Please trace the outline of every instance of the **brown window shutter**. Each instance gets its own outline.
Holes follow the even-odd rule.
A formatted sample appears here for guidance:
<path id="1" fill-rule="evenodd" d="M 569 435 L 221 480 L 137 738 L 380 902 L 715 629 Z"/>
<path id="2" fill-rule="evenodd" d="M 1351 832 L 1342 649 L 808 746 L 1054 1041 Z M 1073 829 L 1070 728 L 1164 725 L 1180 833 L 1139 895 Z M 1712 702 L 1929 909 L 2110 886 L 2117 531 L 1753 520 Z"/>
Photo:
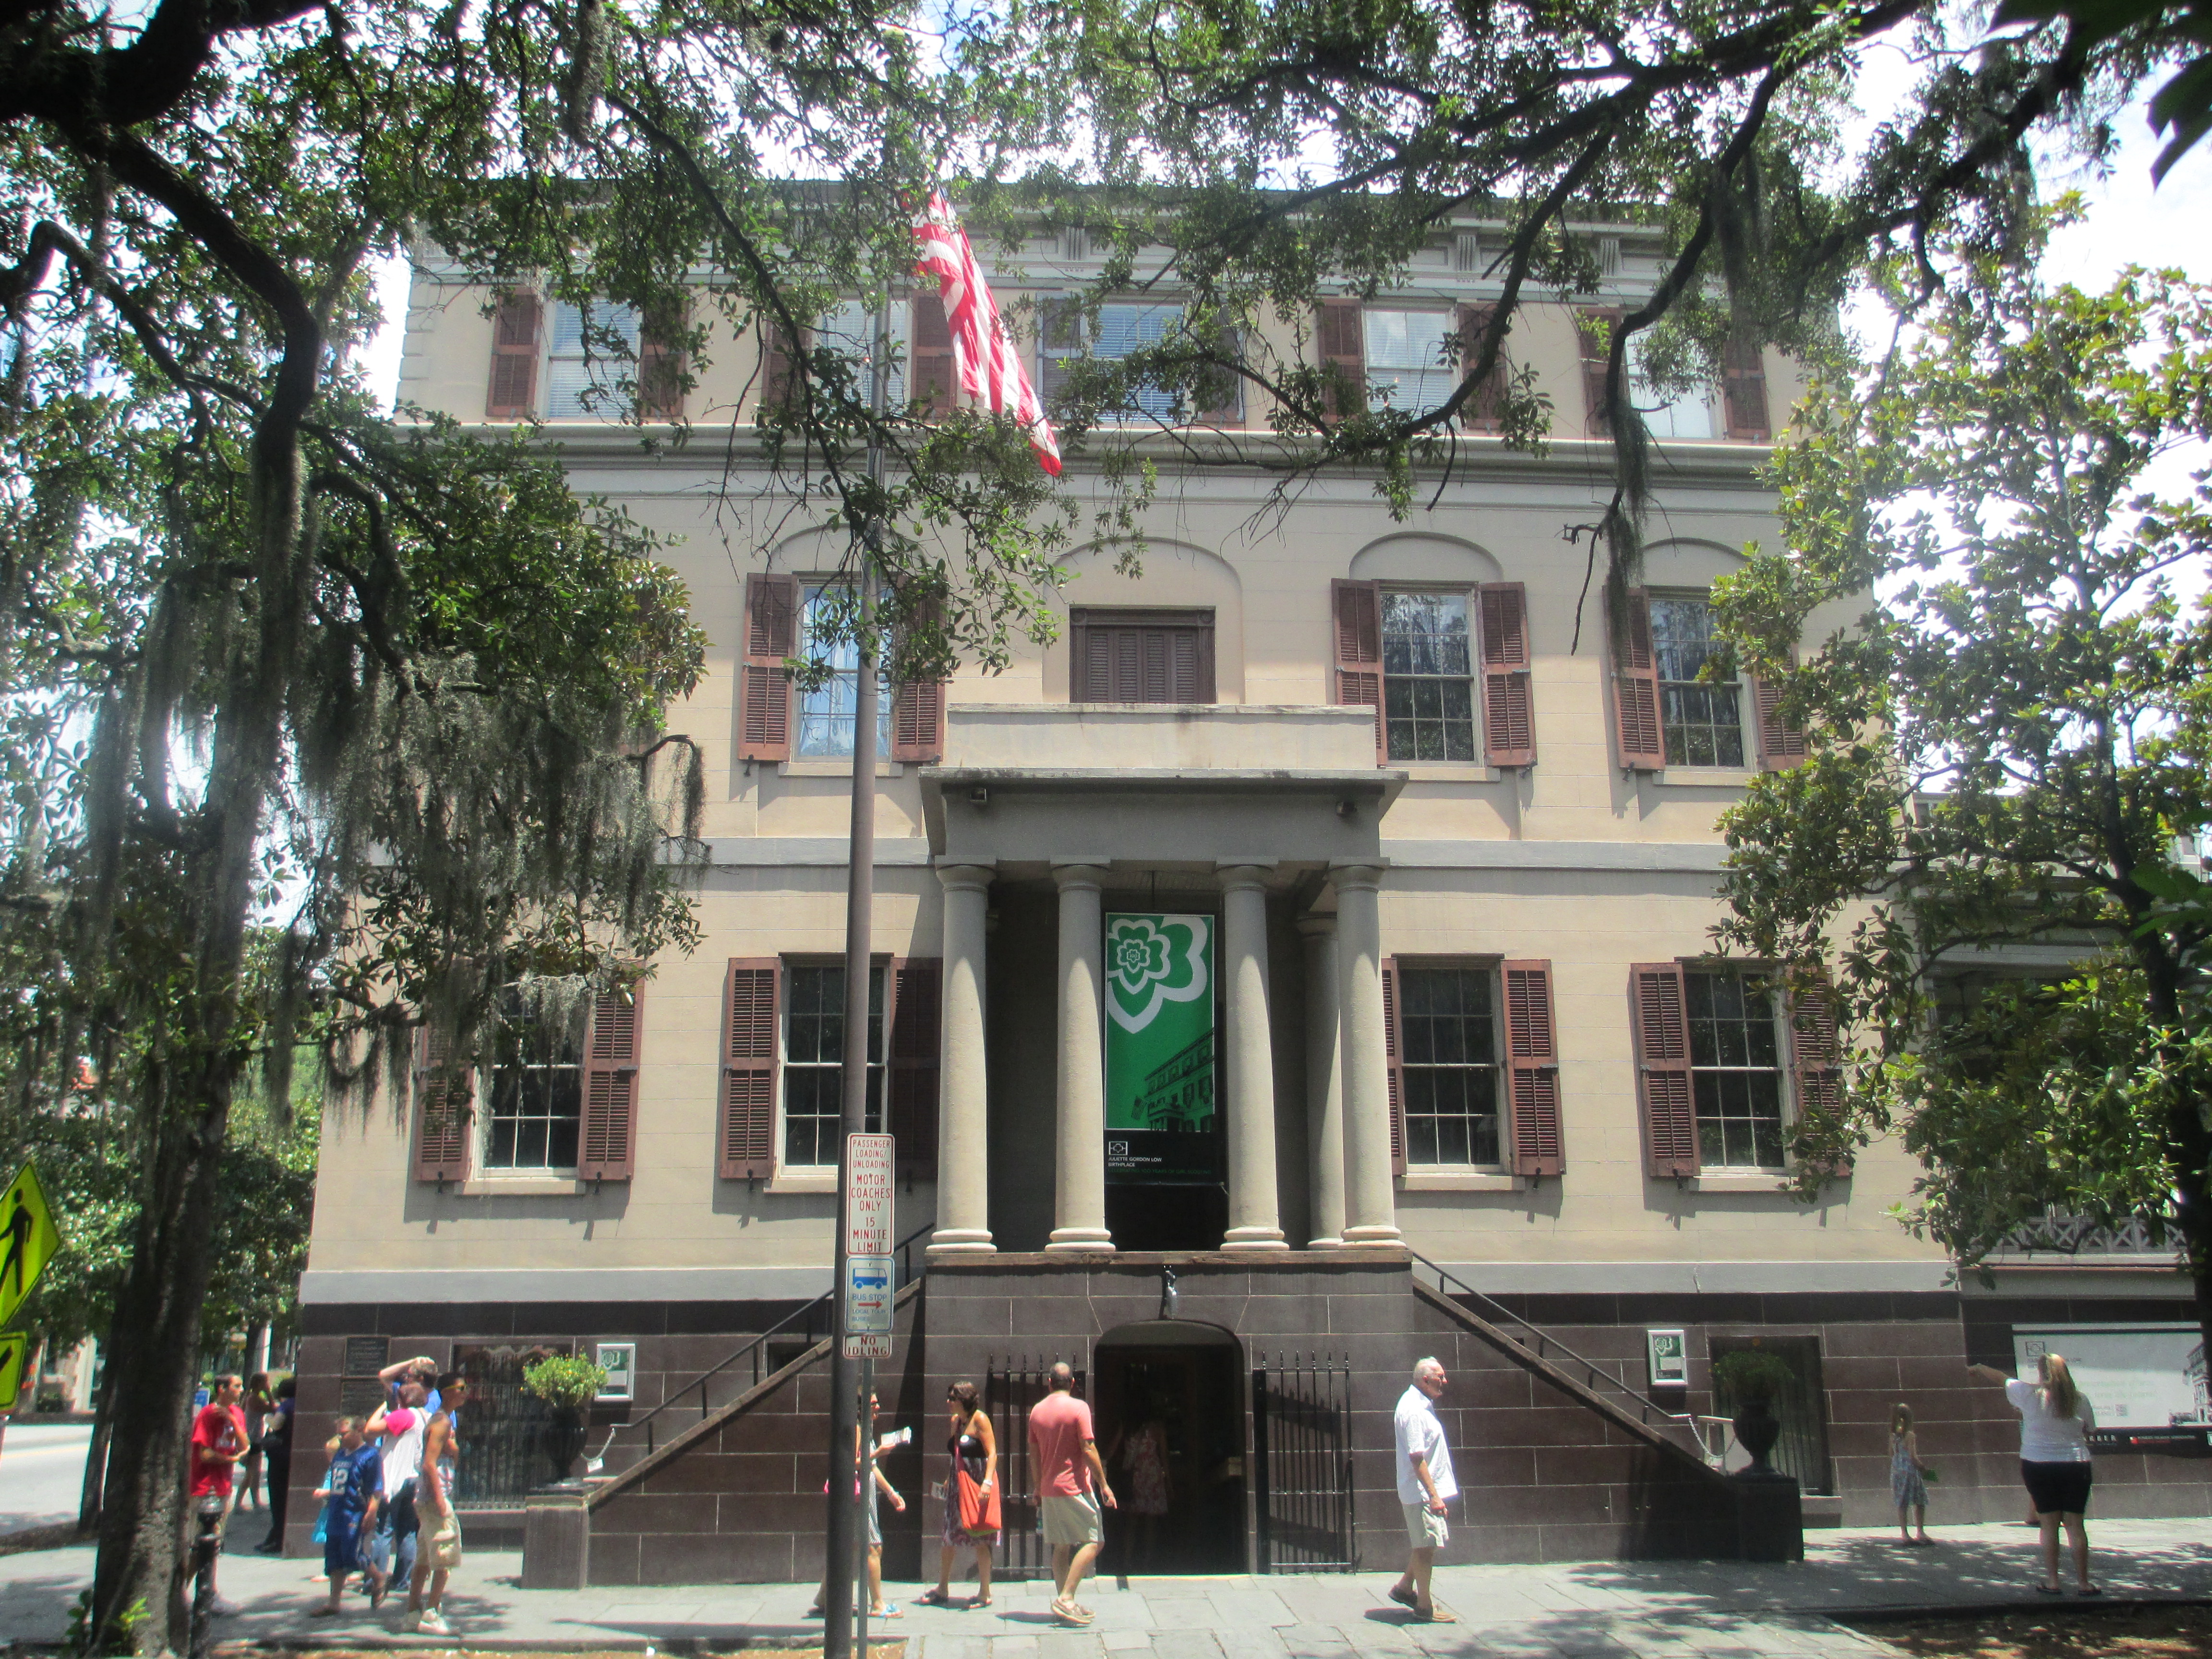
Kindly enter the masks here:
<path id="1" fill-rule="evenodd" d="M 957 408 L 957 370 L 949 325 L 941 295 L 918 294 L 912 300 L 910 348 L 908 381 L 909 394 L 927 416 L 939 417 L 951 414 Z"/>
<path id="2" fill-rule="evenodd" d="M 1380 969 L 1384 1010 L 1387 1094 L 1389 1118 L 1391 1168 L 1394 1175 L 1404 1175 L 1407 1166 L 1403 1102 L 1402 1044 L 1399 1017 L 1398 977 L 1395 957 L 1385 957 Z"/>
<path id="3" fill-rule="evenodd" d="M 451 1072 L 452 1051 L 450 1037 L 441 1031 L 434 1037 L 427 1029 L 417 1034 L 415 1085 L 416 1129 L 413 1172 L 416 1181 L 443 1183 L 465 1180 L 469 1170 L 471 1133 L 473 1068 L 465 1066 Z"/>
<path id="4" fill-rule="evenodd" d="M 1590 308 L 1577 313 L 1577 323 L 1586 410 L 1586 434 L 1593 438 L 1609 435 L 1610 426 L 1607 413 L 1606 383 L 1612 330 L 1618 330 L 1625 313 L 1612 308 Z M 1595 325 L 1601 324 L 1608 329 L 1602 337 Z"/>
<path id="5" fill-rule="evenodd" d="M 1524 767 L 1534 763 L 1531 666 L 1524 583 L 1482 584 L 1478 594 L 1483 672 L 1483 709 L 1486 760 L 1496 767 Z"/>
<path id="6" fill-rule="evenodd" d="M 528 419 L 534 414 L 536 375 L 538 361 L 541 303 L 538 295 L 526 290 L 509 290 L 501 295 L 495 317 L 495 337 L 487 404 L 487 418 L 494 420 Z"/>
<path id="7" fill-rule="evenodd" d="M 740 666 L 740 759 L 782 761 L 790 757 L 793 688 L 784 664 L 795 652 L 799 590 L 795 576 L 757 573 L 747 578 L 745 609 L 745 653 Z"/>
<path id="8" fill-rule="evenodd" d="M 942 757 L 945 742 L 945 714 L 948 682 L 933 680 L 902 684 L 895 690 L 892 714 L 891 760 L 915 764 L 933 763 Z"/>
<path id="9" fill-rule="evenodd" d="M 1195 392 L 1205 403 L 1195 416 L 1195 424 L 1219 428 L 1243 426 L 1243 377 L 1228 368 L 1209 368 L 1200 374 Z M 1224 330 L 1223 342 L 1230 357 L 1241 363 L 1241 332 L 1232 328 Z"/>
<path id="10" fill-rule="evenodd" d="M 1494 434 L 1502 430 L 1507 375 L 1503 349 L 1490 373 L 1462 406 L 1460 419 L 1464 430 Z M 1495 307 L 1464 305 L 1456 307 L 1456 337 L 1461 347 L 1462 376 L 1471 376 L 1480 356 L 1481 338 L 1492 325 Z"/>
<path id="11" fill-rule="evenodd" d="M 804 335 L 795 343 L 780 324 L 763 317 L 759 325 L 763 343 L 761 384 L 761 408 L 787 410 L 797 400 L 808 343 Z"/>
<path id="12" fill-rule="evenodd" d="M 1153 622 L 1141 611 L 1078 611 L 1071 618 L 1070 702 L 1164 704 L 1211 703 L 1216 699 L 1213 620 L 1210 611 L 1181 611 Z"/>
<path id="13" fill-rule="evenodd" d="M 1842 1092 L 1838 1026 L 1832 988 L 1822 981 L 1800 990 L 1792 1001 L 1790 1027 L 1791 1056 L 1801 1117 L 1819 1117 L 1832 1121 L 1840 1110 Z M 1846 1178 L 1853 1170 L 1850 1158 L 1821 1160 L 1820 1172 L 1832 1178 Z"/>
<path id="14" fill-rule="evenodd" d="M 725 1179 L 766 1179 L 774 1170 L 774 1137 L 780 1051 L 780 958 L 731 959 L 726 994 L 726 1020 L 719 1146 L 719 1174 Z"/>
<path id="15" fill-rule="evenodd" d="M 1387 759 L 1380 637 L 1380 583 L 1334 579 L 1331 590 L 1334 665 L 1332 702 L 1340 706 L 1369 706 L 1374 709 L 1377 764 Z"/>
<path id="16" fill-rule="evenodd" d="M 1358 301 L 1324 301 L 1317 309 L 1317 346 L 1324 376 L 1322 399 L 1324 417 L 1332 421 L 1364 411 L 1366 380 L 1361 307 Z"/>
<path id="17" fill-rule="evenodd" d="M 1760 757 L 1764 769 L 1770 771 L 1784 770 L 1802 763 L 1807 757 L 1807 744 L 1802 729 L 1784 721 L 1779 712 L 1781 687 L 1758 676 L 1750 676 L 1751 688 L 1757 715 Z"/>
<path id="18" fill-rule="evenodd" d="M 640 981 L 626 989 L 603 993 L 594 1007 L 586 1054 L 578 1176 L 584 1181 L 629 1180 L 635 1170 L 643 985 Z"/>
<path id="19" fill-rule="evenodd" d="M 1550 985 L 1550 964 L 1547 961 L 1506 961 L 1502 965 L 1507 1024 L 1508 1080 L 1510 1115 L 1512 1173 L 1528 1176 L 1558 1176 L 1564 1169 L 1555 1028 Z"/>
<path id="20" fill-rule="evenodd" d="M 1622 604 L 1626 614 L 1625 635 L 1612 640 L 1615 668 L 1612 679 L 1619 763 L 1626 770 L 1654 771 L 1664 769 L 1665 758 L 1662 704 L 1648 592 L 1641 588 L 1629 590 Z"/>
<path id="21" fill-rule="evenodd" d="M 683 380 L 686 360 L 680 346 L 647 332 L 641 335 L 637 379 L 640 416 L 644 419 L 680 421 L 684 411 Z"/>
<path id="22" fill-rule="evenodd" d="M 890 760 L 908 763 L 926 763 L 939 761 L 944 751 L 947 681 L 932 680 L 899 683 L 893 692 Z M 942 626 L 942 608 L 932 603 L 917 619 L 926 628 L 935 629 Z"/>
<path id="23" fill-rule="evenodd" d="M 1060 409 L 1071 376 L 1070 362 L 1082 355 L 1084 344 L 1084 316 L 1080 300 L 1070 295 L 1044 298 L 1040 304 L 1040 358 L 1037 392 L 1048 413 Z"/>
<path id="24" fill-rule="evenodd" d="M 893 963 L 893 998 L 887 1084 L 890 1129 L 895 1138 L 895 1152 L 899 1172 L 933 1181 L 937 1172 L 941 1011 L 941 963 L 936 959 L 908 959 Z"/>
<path id="25" fill-rule="evenodd" d="M 1729 439 L 1765 443 L 1771 436 L 1763 349 L 1755 339 L 1731 338 L 1724 354 L 1723 392 Z"/>
<path id="26" fill-rule="evenodd" d="M 1678 963 L 1632 964 L 1632 1009 L 1647 1175 L 1662 1178 L 1695 1176 L 1699 1168 L 1683 970 Z"/>

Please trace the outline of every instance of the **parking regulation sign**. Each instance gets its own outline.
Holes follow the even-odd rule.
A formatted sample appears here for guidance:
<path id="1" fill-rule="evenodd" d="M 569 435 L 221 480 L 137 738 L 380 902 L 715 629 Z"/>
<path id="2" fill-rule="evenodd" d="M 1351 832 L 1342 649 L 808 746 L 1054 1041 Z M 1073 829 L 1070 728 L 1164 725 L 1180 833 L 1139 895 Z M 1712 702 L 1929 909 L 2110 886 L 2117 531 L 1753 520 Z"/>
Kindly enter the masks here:
<path id="1" fill-rule="evenodd" d="M 888 1134 L 855 1133 L 846 1137 L 846 1158 L 843 1173 L 846 1225 L 844 1252 L 849 1256 L 886 1255 L 891 1251 L 894 1219 L 894 1136 Z"/>
<path id="2" fill-rule="evenodd" d="M 849 1256 L 846 1265 L 844 1334 L 850 1335 L 889 1335 L 893 1328 L 893 1301 L 895 1294 L 893 1258 L 889 1254 Z"/>

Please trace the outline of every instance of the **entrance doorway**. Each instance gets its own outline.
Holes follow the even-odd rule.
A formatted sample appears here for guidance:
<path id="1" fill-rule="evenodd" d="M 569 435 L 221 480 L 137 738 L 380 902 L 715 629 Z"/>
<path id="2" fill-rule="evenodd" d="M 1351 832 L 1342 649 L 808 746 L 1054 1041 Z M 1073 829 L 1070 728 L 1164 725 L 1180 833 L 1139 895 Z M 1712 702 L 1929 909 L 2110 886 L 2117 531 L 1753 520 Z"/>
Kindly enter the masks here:
<path id="1" fill-rule="evenodd" d="M 1245 1431 L 1242 1346 L 1228 1331 L 1206 1324 L 1169 1321 L 1121 1326 L 1098 1338 L 1094 1350 L 1098 1444 L 1120 1505 L 1106 1517 L 1107 1542 L 1100 1571 L 1120 1575 L 1242 1573 L 1247 1570 Z"/>

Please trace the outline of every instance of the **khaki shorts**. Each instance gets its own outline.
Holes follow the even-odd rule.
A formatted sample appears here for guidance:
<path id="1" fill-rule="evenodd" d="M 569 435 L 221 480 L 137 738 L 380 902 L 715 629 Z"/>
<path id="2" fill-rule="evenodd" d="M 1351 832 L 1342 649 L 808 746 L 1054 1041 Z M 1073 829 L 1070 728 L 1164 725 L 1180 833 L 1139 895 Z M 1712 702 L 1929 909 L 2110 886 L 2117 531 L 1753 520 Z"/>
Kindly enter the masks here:
<path id="1" fill-rule="evenodd" d="M 1042 1498 L 1041 1507 L 1043 1540 L 1048 1547 L 1081 1547 L 1103 1541 L 1103 1530 L 1099 1506 L 1095 1498 L 1088 1494 L 1068 1496 L 1047 1494 Z"/>
<path id="2" fill-rule="evenodd" d="M 1410 1546 L 1414 1549 L 1440 1548 L 1449 1544 L 1449 1535 L 1447 1516 L 1431 1512 L 1425 1503 L 1402 1505 Z"/>

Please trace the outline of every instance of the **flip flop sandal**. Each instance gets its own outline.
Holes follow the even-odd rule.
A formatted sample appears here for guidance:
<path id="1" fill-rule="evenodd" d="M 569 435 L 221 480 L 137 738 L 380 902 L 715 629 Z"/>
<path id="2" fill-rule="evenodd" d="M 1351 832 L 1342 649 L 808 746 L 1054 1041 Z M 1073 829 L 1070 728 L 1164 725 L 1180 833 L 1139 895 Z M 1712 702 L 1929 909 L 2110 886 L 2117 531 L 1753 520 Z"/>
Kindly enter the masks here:
<path id="1" fill-rule="evenodd" d="M 933 1589 L 924 1592 L 915 1598 L 915 1605 L 950 1608 L 955 1605 L 951 1596 Z"/>
<path id="2" fill-rule="evenodd" d="M 1418 1608 L 1417 1596 L 1412 1589 L 1393 1586 L 1387 1593 L 1389 1599 L 1409 1608 Z"/>
<path id="3" fill-rule="evenodd" d="M 2057 1585 L 2038 1583 L 2033 1587 L 2037 1593 L 2050 1596 L 2059 1596 L 2063 1595 L 2063 1588 Z"/>
<path id="4" fill-rule="evenodd" d="M 2079 1595 L 2085 1597 L 2094 1597 L 2102 1595 L 2104 1592 L 2100 1585 L 2094 1583 L 2082 1587 L 2078 1592 Z"/>

